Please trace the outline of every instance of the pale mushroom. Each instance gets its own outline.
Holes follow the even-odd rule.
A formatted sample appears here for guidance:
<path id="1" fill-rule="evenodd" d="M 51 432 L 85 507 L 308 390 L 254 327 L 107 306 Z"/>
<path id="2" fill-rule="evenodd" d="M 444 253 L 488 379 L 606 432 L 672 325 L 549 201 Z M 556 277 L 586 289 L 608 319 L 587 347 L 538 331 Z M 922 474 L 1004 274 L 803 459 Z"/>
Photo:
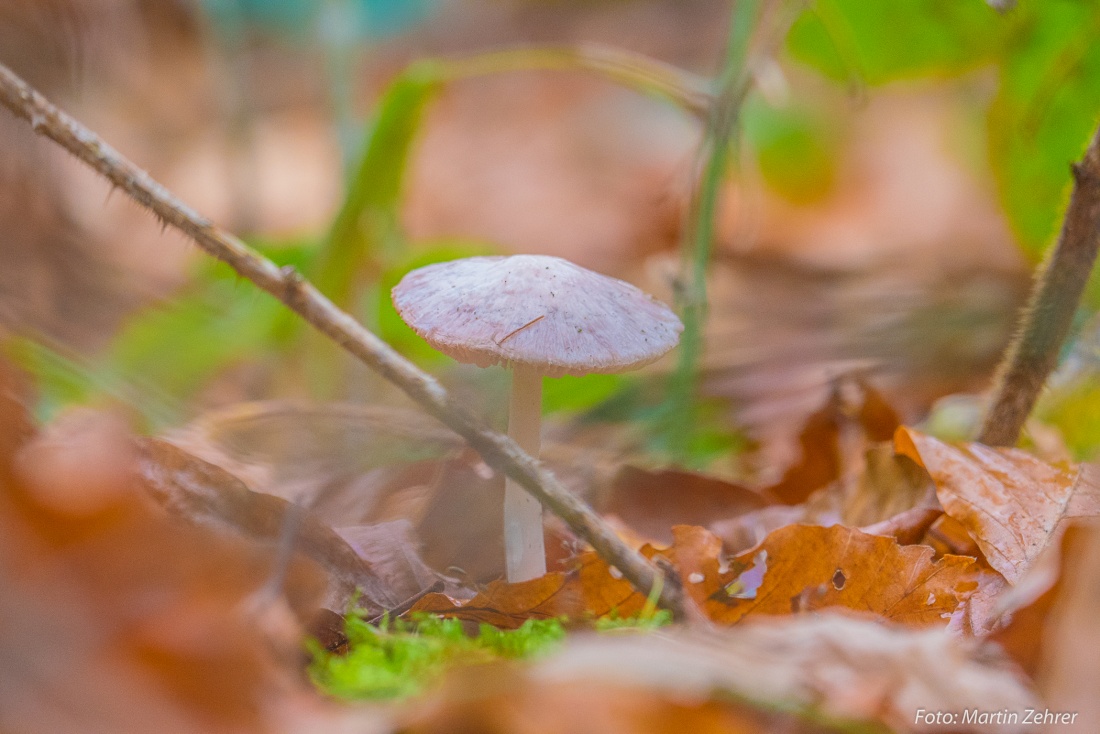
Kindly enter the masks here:
<path id="1" fill-rule="evenodd" d="M 668 307 L 629 283 L 590 271 L 556 256 L 518 255 L 509 257 L 477 257 L 430 265 L 408 273 L 392 291 L 393 304 L 404 321 L 433 347 L 459 361 L 483 366 L 502 365 L 514 371 L 507 434 L 537 459 L 540 447 L 542 377 L 622 372 L 647 365 L 677 345 L 683 325 Z M 509 479 L 506 483 L 504 518 L 507 579 L 512 583 L 542 576 L 546 573 L 541 504 Z"/>

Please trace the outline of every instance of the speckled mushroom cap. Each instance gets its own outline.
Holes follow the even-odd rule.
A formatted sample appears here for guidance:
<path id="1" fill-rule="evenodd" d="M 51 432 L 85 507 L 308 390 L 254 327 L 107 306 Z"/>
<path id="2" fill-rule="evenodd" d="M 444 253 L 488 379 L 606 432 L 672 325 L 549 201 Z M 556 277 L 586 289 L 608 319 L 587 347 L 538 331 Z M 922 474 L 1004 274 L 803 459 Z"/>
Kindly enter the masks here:
<path id="1" fill-rule="evenodd" d="M 392 291 L 394 306 L 406 323 L 436 349 L 466 364 L 533 367 L 550 377 L 627 371 L 648 364 L 675 347 L 684 325 L 668 307 L 629 283 L 590 271 L 558 257 L 531 255 L 505 257 L 476 257 L 430 265 L 408 273 Z"/>

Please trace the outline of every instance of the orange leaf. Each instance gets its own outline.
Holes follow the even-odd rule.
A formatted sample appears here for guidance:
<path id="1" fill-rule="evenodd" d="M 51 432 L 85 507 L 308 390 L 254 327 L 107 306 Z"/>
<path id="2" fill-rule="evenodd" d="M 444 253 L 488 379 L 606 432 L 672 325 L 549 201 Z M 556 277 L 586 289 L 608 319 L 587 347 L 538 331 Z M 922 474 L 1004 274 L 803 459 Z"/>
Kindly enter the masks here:
<path id="1" fill-rule="evenodd" d="M 1085 465 L 1079 467 L 1052 465 L 1018 449 L 994 449 L 980 444 L 950 445 L 907 428 L 900 428 L 895 436 L 896 450 L 921 464 L 933 478 L 939 500 L 947 515 L 961 523 L 974 539 L 991 566 L 1014 585 L 1043 550 L 1056 540 L 1069 520 L 1100 514 L 1100 486 L 1093 468 Z"/>
<path id="2" fill-rule="evenodd" d="M 851 528 L 792 525 L 771 532 L 760 545 L 734 558 L 729 573 L 712 574 L 716 567 L 708 561 L 701 570 L 705 580 L 686 586 L 694 598 L 700 599 L 708 616 L 721 623 L 733 623 L 750 614 L 787 614 L 839 606 L 880 615 L 888 619 L 913 624 L 941 624 L 977 586 L 970 569 L 975 559 L 952 555 L 933 562 L 933 549 L 922 546 L 901 546 L 892 538 L 870 535 Z"/>

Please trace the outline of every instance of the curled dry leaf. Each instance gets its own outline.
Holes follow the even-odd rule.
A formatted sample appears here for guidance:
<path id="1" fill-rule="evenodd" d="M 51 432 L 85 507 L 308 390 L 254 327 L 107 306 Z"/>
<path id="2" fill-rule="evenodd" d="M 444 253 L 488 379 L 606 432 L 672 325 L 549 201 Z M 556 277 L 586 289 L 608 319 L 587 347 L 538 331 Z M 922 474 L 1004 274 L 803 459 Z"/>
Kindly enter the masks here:
<path id="1" fill-rule="evenodd" d="M 808 417 L 799 436 L 800 458 L 789 468 L 778 482 L 763 491 L 764 495 L 775 498 L 783 504 L 796 505 L 806 501 L 816 491 L 842 478 L 854 470 L 865 447 L 889 439 L 899 424 L 897 413 L 878 392 L 861 379 L 842 378 L 834 381 L 831 394 L 825 404 Z"/>
<path id="2" fill-rule="evenodd" d="M 675 630 L 642 636 L 577 636 L 559 653 L 539 661 L 525 671 L 510 667 L 457 673 L 440 693 L 406 722 L 412 731 L 460 731 L 458 722 L 477 722 L 479 732 L 563 732 L 586 731 L 631 732 L 790 732 L 875 730 L 915 731 L 916 711 L 1017 710 L 1036 705 L 1036 697 L 1009 662 L 988 649 L 938 629 L 913 629 L 826 612 L 794 618 L 758 620 L 729 630 Z M 972 731 L 1014 731 L 1010 728 L 973 727 Z"/>
<path id="3" fill-rule="evenodd" d="M 1044 550 L 1057 540 L 1068 521 L 1100 515 L 1100 478 L 1092 465 L 1062 466 L 1049 464 L 1021 450 L 989 447 L 979 444 L 950 445 L 907 428 L 901 428 L 895 436 L 897 450 L 925 467 L 935 483 L 939 500 L 946 514 L 960 523 L 973 538 L 992 567 L 1011 583 L 1016 583 Z"/>
<path id="4" fill-rule="evenodd" d="M 173 514 L 195 524 L 214 528 L 269 545 L 284 545 L 318 563 L 328 574 L 330 587 L 325 603 L 332 609 L 344 609 L 358 588 L 361 601 L 370 612 L 377 613 L 396 605 L 406 598 L 383 582 L 368 562 L 360 557 L 347 541 L 304 509 L 281 498 L 252 491 L 233 475 L 196 457 L 168 442 L 155 439 L 144 439 L 139 442 L 141 475 L 152 496 Z"/>
<path id="5" fill-rule="evenodd" d="M 464 441 L 423 413 L 386 406 L 331 403 L 313 405 L 282 401 L 261 401 L 234 405 L 207 414 L 172 436 L 171 442 L 203 460 L 226 469 L 255 490 L 276 495 L 310 508 L 319 519 L 334 527 L 373 523 L 393 519 L 392 506 L 408 488 L 432 484 L 438 471 L 437 462 L 463 449 Z"/>
<path id="6" fill-rule="evenodd" d="M 769 503 L 760 493 L 718 478 L 694 472 L 669 469 L 649 470 L 628 465 L 621 468 L 610 484 L 593 503 L 595 509 L 603 514 L 616 516 L 633 531 L 655 542 L 664 544 L 673 543 L 672 527 L 676 525 L 695 525 L 704 526 L 762 508 Z"/>
<path id="7" fill-rule="evenodd" d="M 388 596 L 406 600 L 434 585 L 441 578 L 421 560 L 418 550 L 418 544 L 411 524 L 405 519 L 376 524 L 338 528 L 337 532 L 366 563 L 385 589 Z"/>
<path id="8" fill-rule="evenodd" d="M 882 521 L 860 528 L 862 532 L 872 535 L 880 535 L 894 538 L 900 545 L 910 545 L 918 543 L 925 535 L 934 522 L 943 514 L 942 509 L 931 507 L 914 507 Z"/>

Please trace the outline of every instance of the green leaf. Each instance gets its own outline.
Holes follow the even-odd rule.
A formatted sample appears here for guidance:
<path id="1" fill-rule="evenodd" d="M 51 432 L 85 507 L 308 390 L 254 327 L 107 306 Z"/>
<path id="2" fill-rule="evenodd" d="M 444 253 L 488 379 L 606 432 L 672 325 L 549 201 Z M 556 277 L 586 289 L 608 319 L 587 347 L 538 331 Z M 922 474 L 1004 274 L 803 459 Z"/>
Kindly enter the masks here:
<path id="1" fill-rule="evenodd" d="M 318 267 L 312 276 L 319 288 L 340 307 L 353 310 L 357 294 L 357 285 L 371 274 L 377 275 L 385 266 L 387 255 L 400 251 L 403 238 L 399 223 L 399 204 L 409 158 L 425 108 L 441 86 L 442 72 L 437 62 L 421 61 L 407 68 L 388 88 L 379 102 L 374 120 L 368 127 L 359 164 L 349 184 L 344 202 L 319 253 Z"/>
<path id="2" fill-rule="evenodd" d="M 1081 157 L 1100 116 L 1100 45 L 1095 41 L 1100 30 L 1100 4 L 1083 0 L 1048 0 L 1023 4 L 1010 14 L 1011 25 L 1006 39 L 998 94 L 991 107 L 988 120 L 991 159 L 1001 198 L 1025 252 L 1036 261 L 1055 235 L 1067 202 L 1071 182 L 1070 164 Z"/>
<path id="3" fill-rule="evenodd" d="M 975 67 L 988 59 L 997 46 L 999 15 L 980 0 L 895 0 L 891 2 L 870 2 L 866 0 L 818 0 L 813 10 L 803 14 L 794 25 L 788 38 L 788 47 L 794 58 L 817 68 L 838 81 L 855 79 L 871 84 L 879 84 L 897 79 L 933 75 L 952 75 Z"/>
<path id="4" fill-rule="evenodd" d="M 772 190 L 795 203 L 811 203 L 829 194 L 836 178 L 838 136 L 833 125 L 819 112 L 806 107 L 772 108 L 759 97 L 753 97 L 746 103 L 743 120 L 746 141 L 755 153 L 762 177 Z"/>

